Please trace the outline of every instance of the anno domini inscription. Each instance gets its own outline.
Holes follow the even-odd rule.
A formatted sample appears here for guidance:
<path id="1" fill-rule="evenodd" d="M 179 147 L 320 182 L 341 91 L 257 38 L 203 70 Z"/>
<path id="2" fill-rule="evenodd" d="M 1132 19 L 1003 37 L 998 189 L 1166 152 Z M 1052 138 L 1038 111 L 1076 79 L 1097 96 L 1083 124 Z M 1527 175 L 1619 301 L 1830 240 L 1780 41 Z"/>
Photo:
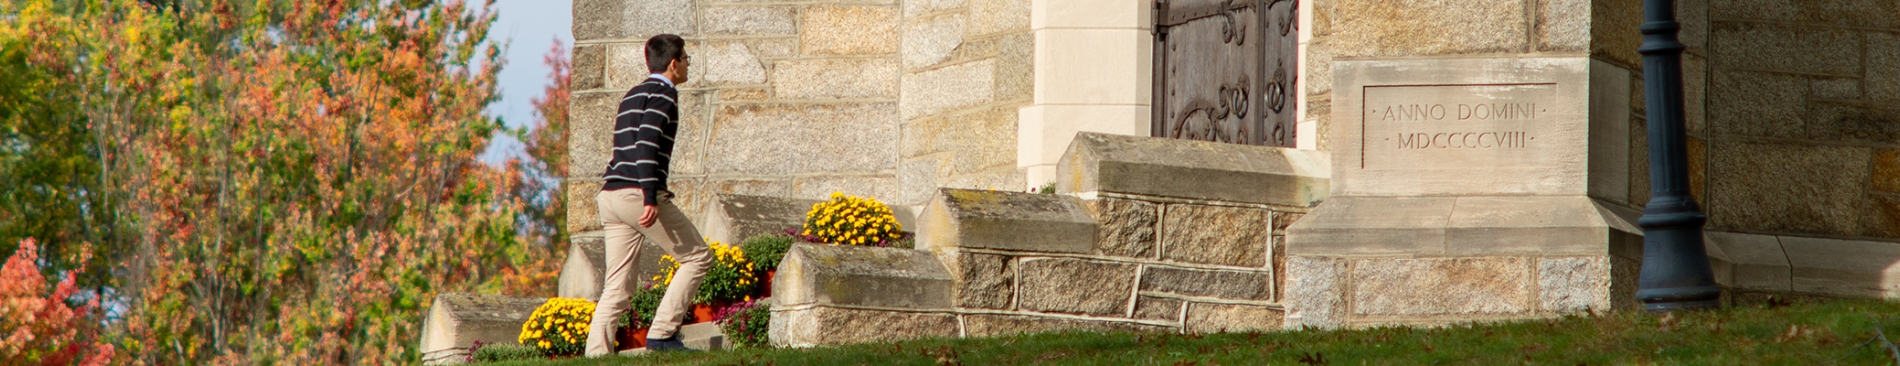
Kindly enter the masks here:
<path id="1" fill-rule="evenodd" d="M 1556 91 L 1556 84 L 1487 84 L 1483 85 L 1427 85 L 1365 86 L 1363 95 L 1361 168 L 1382 169 L 1430 168 L 1437 164 L 1452 164 L 1467 167 L 1471 164 L 1494 164 L 1509 165 L 1532 164 L 1537 155 L 1525 150 L 1540 148 L 1538 137 L 1547 124 Z"/>

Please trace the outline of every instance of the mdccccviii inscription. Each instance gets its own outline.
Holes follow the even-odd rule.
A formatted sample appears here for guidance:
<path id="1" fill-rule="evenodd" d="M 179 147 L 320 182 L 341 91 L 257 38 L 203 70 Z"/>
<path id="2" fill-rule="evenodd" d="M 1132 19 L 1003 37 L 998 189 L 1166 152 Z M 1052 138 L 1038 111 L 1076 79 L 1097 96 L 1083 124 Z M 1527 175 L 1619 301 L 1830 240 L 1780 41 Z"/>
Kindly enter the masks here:
<path id="1" fill-rule="evenodd" d="M 1398 148 L 1402 150 L 1413 149 L 1486 149 L 1499 148 L 1508 149 L 1525 147 L 1528 140 L 1525 132 L 1462 132 L 1440 133 L 1402 133 L 1395 139 L 1399 144 Z"/>

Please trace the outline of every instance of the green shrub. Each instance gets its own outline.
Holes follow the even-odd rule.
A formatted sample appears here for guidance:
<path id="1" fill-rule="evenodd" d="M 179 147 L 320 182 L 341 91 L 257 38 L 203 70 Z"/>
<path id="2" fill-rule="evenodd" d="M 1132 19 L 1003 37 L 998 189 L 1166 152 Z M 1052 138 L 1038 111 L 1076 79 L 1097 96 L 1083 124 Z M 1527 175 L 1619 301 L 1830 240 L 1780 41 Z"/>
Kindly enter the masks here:
<path id="1" fill-rule="evenodd" d="M 796 239 L 787 235 L 773 235 L 769 234 L 752 237 L 742 242 L 741 249 L 747 257 L 751 258 L 758 273 L 762 274 L 769 271 L 775 270 L 784 256 Z"/>
<path id="2" fill-rule="evenodd" d="M 479 343 L 472 349 L 470 357 L 475 362 L 494 362 L 541 359 L 545 358 L 542 352 L 533 347 L 517 344 L 483 344 Z"/>
<path id="3" fill-rule="evenodd" d="M 650 327 L 658 307 L 668 287 L 663 285 L 637 291 L 631 296 L 629 313 L 621 324 L 634 327 L 634 329 Z M 690 309 L 686 309 L 682 324 L 690 324 L 696 319 Z"/>
<path id="4" fill-rule="evenodd" d="M 721 329 L 725 335 L 730 338 L 735 346 L 745 348 L 762 348 L 770 346 L 768 335 L 770 311 L 769 304 L 748 302 L 736 305 L 744 306 L 742 310 L 735 311 L 719 321 Z"/>
<path id="5" fill-rule="evenodd" d="M 651 311 L 643 312 L 638 309 L 638 305 L 632 305 L 629 310 L 620 315 L 615 324 L 615 329 L 633 329 L 646 328 L 650 323 L 651 316 Z M 647 314 L 644 318 L 639 314 Z M 658 300 L 655 300 L 656 305 Z"/>

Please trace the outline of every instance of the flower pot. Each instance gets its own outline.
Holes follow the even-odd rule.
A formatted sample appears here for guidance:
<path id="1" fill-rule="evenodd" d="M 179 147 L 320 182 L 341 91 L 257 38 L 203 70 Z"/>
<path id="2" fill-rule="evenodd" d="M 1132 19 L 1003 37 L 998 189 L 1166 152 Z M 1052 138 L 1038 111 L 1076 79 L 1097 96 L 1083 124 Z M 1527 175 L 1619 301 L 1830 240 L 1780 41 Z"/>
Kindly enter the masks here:
<path id="1" fill-rule="evenodd" d="M 615 336 L 615 341 L 617 345 L 615 350 L 616 352 L 645 347 L 646 339 L 649 328 L 644 328 L 632 329 L 624 328 L 617 328 Z"/>
<path id="2" fill-rule="evenodd" d="M 714 306 L 707 304 L 693 304 L 691 309 L 695 318 L 695 323 L 712 322 L 716 309 Z"/>
<path id="3" fill-rule="evenodd" d="M 772 288 L 773 280 L 777 270 L 768 270 L 761 282 L 761 286 L 759 291 L 757 291 L 757 298 L 763 298 L 770 297 L 772 293 Z"/>

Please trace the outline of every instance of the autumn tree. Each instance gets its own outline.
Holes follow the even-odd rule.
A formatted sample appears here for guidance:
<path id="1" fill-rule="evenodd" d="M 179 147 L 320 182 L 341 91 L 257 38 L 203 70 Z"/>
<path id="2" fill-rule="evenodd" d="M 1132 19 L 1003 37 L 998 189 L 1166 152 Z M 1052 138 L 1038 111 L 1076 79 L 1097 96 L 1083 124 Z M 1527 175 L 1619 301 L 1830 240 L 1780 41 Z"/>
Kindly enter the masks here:
<path id="1" fill-rule="evenodd" d="M 86 256 L 91 243 L 108 243 L 113 223 L 108 214 L 115 211 L 115 203 L 107 200 L 102 189 L 104 174 L 95 135 L 75 101 L 82 95 L 73 71 L 82 65 L 65 43 L 73 38 L 73 22 L 52 12 L 58 10 L 43 3 L 16 4 L 0 2 L 0 13 L 15 19 L 0 24 L 0 255 L 14 252 L 24 238 L 39 238 L 47 274 L 71 272 L 87 265 L 104 268 L 109 257 Z M 99 288 L 109 283 L 110 271 L 92 271 L 77 280 L 82 288 Z M 81 263 L 82 256 L 92 263 Z"/>
<path id="2" fill-rule="evenodd" d="M 499 47 L 486 36 L 495 17 L 487 4 L 423 1 L 268 1 L 184 0 L 155 2 L 22 0 L 0 4 L 0 27 L 8 30 L 0 67 L 34 73 L 0 82 L 47 86 L 17 95 L 0 93 L 0 105 L 26 105 L 30 114 L 64 116 L 72 135 L 31 136 L 15 128 L 0 130 L 0 165 L 34 154 L 77 157 L 65 171 L 98 169 L 96 175 L 50 173 L 33 187 L 79 186 L 79 190 L 14 189 L 53 197 L 0 211 L 0 223 L 23 233 L 47 233 L 91 256 L 70 265 L 112 274 L 98 285 L 99 293 L 126 306 L 109 321 L 121 364 L 253 363 L 407 363 L 417 359 L 416 330 L 434 294 L 449 291 L 500 292 L 504 273 L 545 260 L 533 254 L 553 241 L 527 222 L 559 211 L 525 198 L 523 172 L 547 167 L 494 167 L 475 160 L 502 125 L 482 111 L 496 100 L 495 77 L 501 66 Z M 26 213 L 63 204 L 79 208 L 71 213 Z M 38 142 L 51 139 L 72 150 L 48 149 Z M 9 120 L 18 125 L 38 121 L 29 117 Z"/>
<path id="3" fill-rule="evenodd" d="M 557 38 L 542 61 L 549 68 L 548 83 L 540 96 L 530 99 L 534 109 L 534 125 L 511 131 L 511 135 L 524 142 L 527 159 L 510 159 L 508 166 L 521 180 L 514 195 L 529 203 L 523 213 L 524 228 L 534 237 L 548 239 L 543 245 L 530 247 L 535 262 L 530 266 L 506 269 L 504 294 L 518 296 L 553 297 L 568 242 L 566 227 L 566 187 L 562 182 L 567 176 L 568 104 L 571 99 L 571 63 L 568 50 Z"/>

